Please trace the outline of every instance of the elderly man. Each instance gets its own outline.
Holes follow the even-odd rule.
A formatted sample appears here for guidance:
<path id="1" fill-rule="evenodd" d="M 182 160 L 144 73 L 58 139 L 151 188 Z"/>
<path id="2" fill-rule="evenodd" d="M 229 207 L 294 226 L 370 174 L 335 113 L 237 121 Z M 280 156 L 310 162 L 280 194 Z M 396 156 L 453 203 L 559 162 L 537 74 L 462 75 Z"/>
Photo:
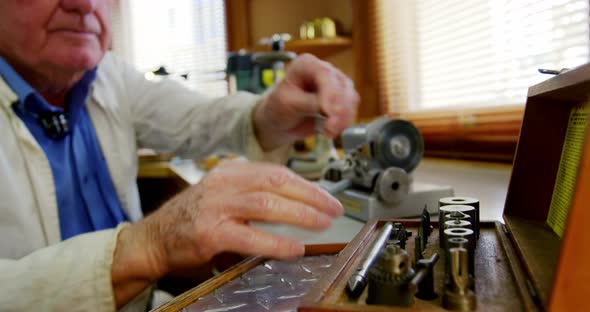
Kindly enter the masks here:
<path id="1" fill-rule="evenodd" d="M 333 137 L 353 120 L 358 97 L 350 80 L 332 66 L 311 56 L 301 56 L 293 62 L 283 81 L 264 97 L 242 94 L 216 99 L 208 99 L 184 89 L 172 81 L 148 82 L 139 73 L 106 53 L 110 38 L 112 0 L 1 0 L 0 8 L 0 217 L 0 310 L 112 310 L 140 302 L 150 285 L 168 272 L 203 265 L 218 253 L 225 251 L 285 258 L 302 255 L 304 248 L 300 242 L 266 233 L 248 225 L 249 220 L 289 224 L 319 230 L 328 228 L 332 218 L 342 213 L 342 207 L 334 198 L 279 165 L 233 161 L 223 163 L 206 176 L 202 182 L 178 195 L 150 216 L 142 220 L 136 185 L 137 147 L 147 147 L 190 157 L 202 156 L 219 149 L 241 152 L 253 159 L 284 159 L 284 152 L 293 141 L 313 133 L 313 116 L 320 112 L 326 115 L 326 131 Z"/>

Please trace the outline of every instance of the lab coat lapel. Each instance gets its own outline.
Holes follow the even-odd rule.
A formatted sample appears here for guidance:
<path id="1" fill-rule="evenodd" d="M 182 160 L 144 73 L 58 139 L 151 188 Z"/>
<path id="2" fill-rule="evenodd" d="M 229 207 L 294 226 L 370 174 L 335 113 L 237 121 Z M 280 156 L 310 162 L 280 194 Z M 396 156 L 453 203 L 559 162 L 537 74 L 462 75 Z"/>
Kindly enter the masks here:
<path id="1" fill-rule="evenodd" d="M 13 134 L 17 137 L 20 144 L 20 152 L 25 160 L 26 166 L 31 188 L 29 193 L 35 197 L 40 218 L 46 242 L 49 245 L 57 243 L 61 241 L 61 236 L 57 206 L 55 187 L 49 162 L 42 149 L 21 119 L 12 111 L 12 105 L 19 99 L 16 95 L 0 76 L 0 105 L 10 121 Z M 26 196 L 26 189 L 22 192 Z"/>

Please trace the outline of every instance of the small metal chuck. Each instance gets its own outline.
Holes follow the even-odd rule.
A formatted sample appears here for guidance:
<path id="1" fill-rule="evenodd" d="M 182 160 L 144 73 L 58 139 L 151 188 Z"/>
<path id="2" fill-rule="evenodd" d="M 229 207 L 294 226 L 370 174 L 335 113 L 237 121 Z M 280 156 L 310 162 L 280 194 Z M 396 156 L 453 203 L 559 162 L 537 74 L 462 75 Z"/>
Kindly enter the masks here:
<path id="1" fill-rule="evenodd" d="M 445 287 L 445 292 L 443 298 L 443 307 L 448 310 L 471 311 L 475 310 L 477 305 L 475 294 L 470 288 L 470 278 L 468 270 L 468 251 L 464 248 L 450 248 L 449 253 L 451 272 L 449 282 Z"/>
<path id="2" fill-rule="evenodd" d="M 396 306 L 401 306 L 406 307 L 412 305 L 414 301 L 414 296 L 415 288 L 411 287 L 410 283 L 416 272 L 411 268 L 409 256 L 406 251 L 398 246 L 390 245 L 381 251 L 375 263 L 370 269 L 368 277 L 368 295 L 366 303 L 370 304 Z"/>

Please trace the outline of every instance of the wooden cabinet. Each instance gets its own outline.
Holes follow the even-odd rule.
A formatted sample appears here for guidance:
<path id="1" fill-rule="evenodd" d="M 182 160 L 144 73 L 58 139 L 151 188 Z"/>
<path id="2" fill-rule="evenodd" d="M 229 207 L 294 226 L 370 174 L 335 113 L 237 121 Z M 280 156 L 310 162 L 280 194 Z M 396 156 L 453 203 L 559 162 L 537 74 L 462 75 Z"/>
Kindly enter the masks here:
<path id="1" fill-rule="evenodd" d="M 358 115 L 362 119 L 374 117 L 383 114 L 378 102 L 377 69 L 377 62 L 375 44 L 376 28 L 371 17 L 374 13 L 376 6 L 376 0 L 286 0 L 282 1 L 268 0 L 226 0 L 226 7 L 228 42 L 228 50 L 237 51 L 241 49 L 252 50 L 265 49 L 257 44 L 261 38 L 268 37 L 276 33 L 290 33 L 294 39 L 286 44 L 286 49 L 298 53 L 311 53 L 331 63 L 353 79 L 358 92 L 361 96 Z M 339 36 L 333 39 L 299 40 L 299 28 L 304 21 L 311 20 L 319 17 L 329 17 L 335 20 L 338 26 Z"/>

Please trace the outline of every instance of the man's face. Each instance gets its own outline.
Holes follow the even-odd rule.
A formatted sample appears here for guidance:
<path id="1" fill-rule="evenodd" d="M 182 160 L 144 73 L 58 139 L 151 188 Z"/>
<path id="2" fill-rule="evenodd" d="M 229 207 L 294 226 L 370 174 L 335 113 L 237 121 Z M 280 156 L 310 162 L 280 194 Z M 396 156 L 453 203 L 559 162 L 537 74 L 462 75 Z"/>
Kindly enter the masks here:
<path id="1" fill-rule="evenodd" d="M 102 58 L 110 43 L 110 29 L 113 0 L 0 0 L 0 54 L 19 67 L 34 71 L 41 71 L 45 70 L 70 72 L 75 71 L 84 71 L 95 67 Z"/>

